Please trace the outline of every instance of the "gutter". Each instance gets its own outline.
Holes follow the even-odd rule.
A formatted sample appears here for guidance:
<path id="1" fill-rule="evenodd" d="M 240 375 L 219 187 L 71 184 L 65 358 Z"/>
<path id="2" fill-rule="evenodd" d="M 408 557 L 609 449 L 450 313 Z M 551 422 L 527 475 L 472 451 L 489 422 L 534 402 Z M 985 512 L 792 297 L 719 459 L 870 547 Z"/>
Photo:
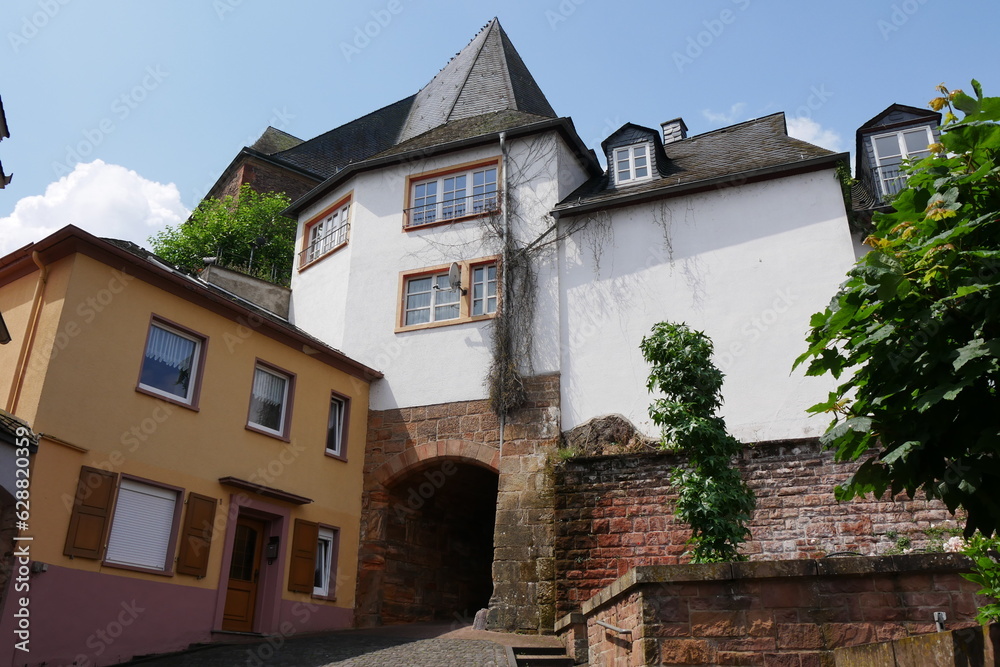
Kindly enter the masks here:
<path id="1" fill-rule="evenodd" d="M 32 260 L 39 269 L 39 275 L 36 283 L 32 306 L 27 326 L 16 365 L 14 380 L 7 402 L 6 411 L 11 414 L 15 414 L 28 369 L 28 363 L 36 336 L 42 309 L 43 296 L 47 285 L 48 270 L 37 250 L 33 250 L 31 254 Z"/>
<path id="2" fill-rule="evenodd" d="M 557 205 L 550 213 L 556 220 L 565 215 L 570 216 L 584 214 L 593 211 L 627 206 L 653 200 L 690 194 L 711 189 L 720 189 L 768 179 L 779 174 L 790 174 L 812 172 L 841 162 L 848 164 L 850 154 L 845 152 L 812 158 L 808 160 L 760 168 L 672 186 L 666 185 L 660 188 L 614 197 L 595 199 L 577 204 L 573 203 Z"/>
<path id="3" fill-rule="evenodd" d="M 508 137 L 528 135 L 555 128 L 564 132 L 569 144 L 575 146 L 577 155 L 593 177 L 603 173 L 592 151 L 585 146 L 573 127 L 570 118 L 556 118 L 514 128 L 431 146 L 373 158 L 348 165 L 305 194 L 280 213 L 284 216 L 295 219 L 301 211 L 321 198 L 332 188 L 357 173 L 370 170 L 462 149 L 496 142 L 502 132 Z"/>

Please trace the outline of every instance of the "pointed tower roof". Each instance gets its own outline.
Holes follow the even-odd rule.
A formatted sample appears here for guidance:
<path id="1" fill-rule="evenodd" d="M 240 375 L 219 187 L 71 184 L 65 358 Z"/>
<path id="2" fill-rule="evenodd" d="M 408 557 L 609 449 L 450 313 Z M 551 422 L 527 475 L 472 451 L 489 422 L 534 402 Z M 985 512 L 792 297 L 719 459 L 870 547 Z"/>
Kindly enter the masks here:
<path id="1" fill-rule="evenodd" d="M 496 17 L 417 94 L 398 141 L 403 142 L 449 122 L 498 111 L 513 110 L 553 118 L 557 116 L 497 20 Z"/>

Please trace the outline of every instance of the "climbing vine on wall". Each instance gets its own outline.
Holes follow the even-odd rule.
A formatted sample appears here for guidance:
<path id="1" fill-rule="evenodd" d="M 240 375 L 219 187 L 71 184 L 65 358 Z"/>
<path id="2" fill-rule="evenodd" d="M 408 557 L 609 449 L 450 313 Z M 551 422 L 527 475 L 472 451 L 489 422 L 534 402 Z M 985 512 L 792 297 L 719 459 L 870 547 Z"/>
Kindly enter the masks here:
<path id="1" fill-rule="evenodd" d="M 721 389 L 724 376 L 711 360 L 713 344 L 704 333 L 691 330 L 687 325 L 664 322 L 654 325 L 650 334 L 642 339 L 640 350 L 651 368 L 647 383 L 648 391 L 662 393 L 663 397 L 655 399 L 648 410 L 651 418 L 662 430 L 662 448 L 675 450 L 687 456 L 687 464 L 674 470 L 670 479 L 680 490 L 675 510 L 679 517 L 691 526 L 690 553 L 693 562 L 700 563 L 746 560 L 738 551 L 739 545 L 751 536 L 748 526 L 756 502 L 754 494 L 731 464 L 733 459 L 742 449 L 742 444 L 727 432 L 724 419 L 716 414 L 722 403 Z"/>

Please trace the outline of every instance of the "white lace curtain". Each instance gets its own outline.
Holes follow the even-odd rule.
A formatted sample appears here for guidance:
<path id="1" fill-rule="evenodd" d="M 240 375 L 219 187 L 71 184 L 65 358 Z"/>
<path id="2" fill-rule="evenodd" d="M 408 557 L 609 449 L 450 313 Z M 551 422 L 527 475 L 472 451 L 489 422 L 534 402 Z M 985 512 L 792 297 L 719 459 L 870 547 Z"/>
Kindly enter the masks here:
<path id="1" fill-rule="evenodd" d="M 181 371 L 190 370 L 193 361 L 195 349 L 195 342 L 154 325 L 151 329 L 146 351 L 146 356 L 151 359 L 165 364 Z"/>
<path id="2" fill-rule="evenodd" d="M 253 397 L 264 403 L 274 406 L 279 406 L 283 403 L 286 383 L 287 379 L 274 375 L 259 368 L 256 369 L 253 387 Z"/>

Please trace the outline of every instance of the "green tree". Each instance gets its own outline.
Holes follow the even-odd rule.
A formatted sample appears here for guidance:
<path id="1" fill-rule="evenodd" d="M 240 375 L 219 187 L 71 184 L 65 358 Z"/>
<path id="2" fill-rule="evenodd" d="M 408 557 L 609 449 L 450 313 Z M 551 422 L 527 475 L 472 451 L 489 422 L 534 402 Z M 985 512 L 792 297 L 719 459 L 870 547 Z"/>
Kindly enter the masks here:
<path id="1" fill-rule="evenodd" d="M 671 481 L 680 488 L 675 513 L 691 527 L 692 561 L 698 563 L 746 560 L 738 551 L 739 545 L 751 535 L 747 526 L 755 506 L 755 496 L 732 465 L 732 460 L 742 449 L 742 444 L 727 432 L 724 419 L 716 414 L 722 403 L 721 391 L 724 375 L 711 361 L 713 344 L 704 333 L 690 330 L 687 324 L 657 323 L 640 345 L 643 356 L 652 366 L 646 386 L 650 392 L 661 392 L 664 396 L 653 401 L 649 409 L 650 418 L 662 429 L 662 447 L 679 451 L 688 457 L 688 464 L 672 471 Z"/>
<path id="2" fill-rule="evenodd" d="M 244 183 L 238 197 L 228 196 L 221 199 L 206 199 L 201 202 L 187 221 L 167 229 L 148 239 L 155 253 L 179 266 L 193 270 L 202 269 L 204 257 L 217 257 L 220 264 L 231 267 L 270 281 L 286 284 L 290 278 L 293 260 L 296 221 L 280 214 L 291 202 L 284 193 L 258 193 Z"/>
<path id="3" fill-rule="evenodd" d="M 865 459 L 856 472 L 836 493 L 839 499 L 904 492 L 912 497 L 919 491 L 944 502 L 951 511 L 966 509 L 965 536 L 977 530 L 992 536 L 1000 521 L 1000 406 L 998 399 L 1000 344 L 1000 173 L 1000 98 L 984 98 L 979 83 L 971 82 L 977 98 L 939 86 L 942 95 L 930 103 L 937 111 L 948 106 L 940 143 L 931 145 L 932 155 L 907 168 L 907 185 L 892 202 L 893 212 L 874 216 L 875 229 L 866 242 L 873 248 L 857 262 L 827 309 L 812 316 L 808 350 L 795 362 L 795 366 L 811 358 L 807 373 L 845 378 L 825 401 L 809 409 L 814 413 L 832 413 L 834 417 L 823 439 L 841 461 Z M 954 112 L 965 113 L 960 122 Z"/>

